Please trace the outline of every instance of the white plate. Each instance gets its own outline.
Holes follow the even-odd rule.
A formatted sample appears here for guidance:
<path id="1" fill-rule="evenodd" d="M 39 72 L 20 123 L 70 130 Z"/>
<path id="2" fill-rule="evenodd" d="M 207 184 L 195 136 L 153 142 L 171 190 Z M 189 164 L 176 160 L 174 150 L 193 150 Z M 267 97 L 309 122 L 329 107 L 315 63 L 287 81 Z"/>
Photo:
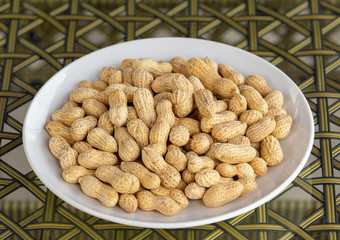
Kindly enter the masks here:
<path id="1" fill-rule="evenodd" d="M 24 148 L 31 167 L 42 182 L 55 194 L 69 204 L 83 211 L 98 217 L 114 222 L 129 225 L 152 228 L 184 228 L 217 222 L 231 218 L 253 209 L 272 199 L 294 180 L 305 164 L 311 151 L 314 137 L 314 125 L 312 115 L 308 104 L 302 93 L 291 79 L 277 68 L 261 58 L 240 49 L 216 42 L 186 38 L 155 38 L 132 41 L 107 47 L 87 55 L 73 62 L 54 75 L 37 93 L 30 106 L 25 119 L 23 133 Z M 281 142 L 285 158 L 281 164 L 269 168 L 266 175 L 257 179 L 258 190 L 218 208 L 208 208 L 200 201 L 191 201 L 188 207 L 175 216 L 171 217 L 166 217 L 155 211 L 147 212 L 139 210 L 132 214 L 128 214 L 118 207 L 112 208 L 107 208 L 103 206 L 95 199 L 90 198 L 84 195 L 77 184 L 69 184 L 63 181 L 61 174 L 61 169 L 58 162 L 51 154 L 48 147 L 49 136 L 44 128 L 45 124 L 50 121 L 51 113 L 60 108 L 68 99 L 70 92 L 76 88 L 79 81 L 86 79 L 95 81 L 99 79 L 100 69 L 104 66 L 118 65 L 124 58 L 140 58 L 151 57 L 157 60 L 169 60 L 175 56 L 181 56 L 187 58 L 197 57 L 202 58 L 207 56 L 217 62 L 230 65 L 236 70 L 245 75 L 256 74 L 265 77 L 270 88 L 281 90 L 285 98 L 284 107 L 293 118 L 294 122 L 289 137 Z"/>

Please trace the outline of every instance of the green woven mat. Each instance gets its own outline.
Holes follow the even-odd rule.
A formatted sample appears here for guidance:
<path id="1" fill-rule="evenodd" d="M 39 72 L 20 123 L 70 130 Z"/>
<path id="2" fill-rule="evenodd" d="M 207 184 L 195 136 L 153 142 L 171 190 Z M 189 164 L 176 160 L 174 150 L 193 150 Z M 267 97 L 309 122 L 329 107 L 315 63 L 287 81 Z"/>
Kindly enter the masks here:
<path id="1" fill-rule="evenodd" d="M 55 1 L 32 0 L 28 1 L 0 1 L 0 77 L 1 81 L 0 104 L 0 239 L 248 239 L 338 239 L 340 228 L 340 173 L 339 113 L 340 103 L 340 0 L 281 1 L 267 0 L 227 1 L 174 1 L 138 0 L 116 1 L 85 0 Z M 274 200 L 238 217 L 222 222 L 193 228 L 168 230 L 139 228 L 108 222 L 86 214 L 66 204 L 43 186 L 29 167 L 23 151 L 21 134 L 24 114 L 32 98 L 49 77 L 74 60 L 97 49 L 113 44 L 129 40 L 161 36 L 181 36 L 207 39 L 229 44 L 256 54 L 280 68 L 293 79 L 304 93 L 313 112 L 316 129 L 315 140 L 309 161 L 297 178 Z"/>

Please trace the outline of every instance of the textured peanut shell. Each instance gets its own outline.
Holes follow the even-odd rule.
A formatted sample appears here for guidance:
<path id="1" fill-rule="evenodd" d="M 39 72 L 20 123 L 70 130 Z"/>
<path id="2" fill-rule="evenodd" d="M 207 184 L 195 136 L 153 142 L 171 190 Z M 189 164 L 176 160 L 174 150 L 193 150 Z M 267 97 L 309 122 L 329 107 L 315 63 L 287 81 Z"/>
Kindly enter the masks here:
<path id="1" fill-rule="evenodd" d="M 234 165 L 226 163 L 220 163 L 216 168 L 220 175 L 227 178 L 231 178 L 235 176 L 237 176 L 236 175 L 238 171 L 236 165 Z"/>
<path id="2" fill-rule="evenodd" d="M 212 133 L 213 138 L 217 140 L 219 142 L 226 142 L 230 140 L 232 138 L 236 136 L 241 136 L 245 134 L 247 128 L 247 124 L 243 122 L 237 121 L 232 121 L 224 123 L 218 125 L 213 128 Z"/>
<path id="3" fill-rule="evenodd" d="M 188 79 L 191 83 L 193 87 L 193 91 L 195 92 L 201 89 L 204 89 L 205 88 L 201 81 L 200 80 L 200 79 L 194 76 L 190 76 L 189 78 L 188 76 Z"/>
<path id="4" fill-rule="evenodd" d="M 233 81 L 237 86 L 242 85 L 244 84 L 245 80 L 244 76 L 240 73 L 235 71 L 231 66 L 223 64 L 219 64 L 218 67 L 218 71 L 220 75 L 224 78 L 227 78 Z"/>
<path id="5" fill-rule="evenodd" d="M 190 199 L 194 199 L 192 200 L 198 199 L 202 199 L 205 192 L 206 192 L 206 188 L 201 186 L 194 182 L 193 182 L 189 184 L 188 184 L 185 189 L 184 191 L 186 196 Z"/>
<path id="6" fill-rule="evenodd" d="M 109 134 L 102 128 L 95 128 L 90 131 L 89 132 L 87 136 L 87 142 L 92 146 L 100 150 L 110 152 L 117 152 L 118 150 L 117 142 L 116 141 L 114 137 Z"/>
<path id="7" fill-rule="evenodd" d="M 132 83 L 135 87 L 142 88 L 146 88 L 151 90 L 151 84 L 153 81 L 154 80 L 152 74 L 143 68 L 137 68 L 133 71 L 132 76 Z"/>
<path id="8" fill-rule="evenodd" d="M 271 92 L 264 98 L 268 105 L 268 109 L 273 109 L 275 108 L 282 107 L 284 103 L 284 97 L 281 91 L 277 90 Z"/>
<path id="9" fill-rule="evenodd" d="M 127 68 L 123 70 L 125 71 L 122 71 L 122 79 L 124 83 L 127 83 L 132 84 L 132 74 L 134 70 L 130 67 Z"/>
<path id="10" fill-rule="evenodd" d="M 268 111 L 268 105 L 259 92 L 254 88 L 250 86 L 246 85 L 243 85 L 239 87 L 241 95 L 243 95 L 246 99 L 248 108 L 251 110 L 257 110 L 261 112 L 264 116 Z"/>
<path id="11" fill-rule="evenodd" d="M 225 123 L 231 121 L 237 120 L 237 116 L 234 112 L 230 111 L 224 111 L 224 112 L 216 114 L 214 114 L 209 117 L 203 117 L 201 120 L 200 124 L 202 131 L 209 133 L 211 132 L 214 127 L 220 124 Z"/>
<path id="12" fill-rule="evenodd" d="M 118 203 L 120 207 L 124 210 L 129 213 L 132 213 L 136 211 L 138 207 L 138 203 L 137 199 L 134 195 L 130 194 L 121 194 L 119 198 L 119 199 Z"/>
<path id="13" fill-rule="evenodd" d="M 63 123 L 68 126 L 71 126 L 72 122 L 77 119 L 82 118 L 84 117 L 85 113 L 83 109 L 79 107 L 72 107 L 74 108 L 66 109 L 61 109 L 54 112 L 53 112 L 51 117 L 53 121 L 58 121 Z"/>
<path id="14" fill-rule="evenodd" d="M 190 136 L 189 130 L 185 128 L 186 127 L 179 125 L 181 126 L 176 126 L 172 128 L 171 129 L 169 135 L 169 139 L 171 143 L 177 146 L 182 146 L 186 145 L 189 140 Z"/>
<path id="15" fill-rule="evenodd" d="M 75 102 L 78 103 L 82 103 L 87 99 L 95 99 L 101 102 L 106 105 L 108 105 L 108 96 L 104 93 L 106 92 L 101 92 L 97 90 L 90 88 L 78 88 L 71 92 L 70 96 L 70 100 Z"/>
<path id="16" fill-rule="evenodd" d="M 122 77 L 122 72 L 119 70 L 115 71 L 109 78 L 109 80 L 108 84 L 110 85 L 115 84 L 119 84 L 123 82 Z"/>
<path id="17" fill-rule="evenodd" d="M 95 173 L 95 176 L 102 181 L 109 183 L 118 193 L 135 193 L 139 189 L 140 185 L 138 178 L 134 175 L 129 173 L 126 173 L 121 170 L 117 167 L 109 165 L 103 165 L 98 168 Z"/>
<path id="18" fill-rule="evenodd" d="M 242 192 L 244 188 L 242 184 L 240 182 L 234 181 L 235 182 L 230 182 L 222 184 L 216 185 L 208 189 L 203 196 L 203 200 L 204 204 L 208 207 L 218 207 L 223 205 L 239 197 Z"/>
<path id="19" fill-rule="evenodd" d="M 195 99 L 195 102 L 199 110 L 200 114 L 202 114 L 203 117 L 208 117 L 217 112 L 213 111 L 216 110 L 209 107 L 209 106 L 212 102 L 216 101 L 214 99 L 213 93 L 210 90 L 206 89 L 201 89 L 197 91 L 196 91 L 194 95 Z"/>
<path id="20" fill-rule="evenodd" d="M 162 118 L 151 128 L 149 136 L 150 145 L 161 153 L 161 155 L 164 155 L 166 152 L 167 144 L 167 140 L 169 135 L 170 129 L 169 123 L 165 120 L 167 119 Z"/>
<path id="21" fill-rule="evenodd" d="M 185 117 L 191 113 L 193 109 L 194 104 L 194 100 L 192 92 L 187 91 L 183 90 L 177 90 L 173 92 L 171 100 L 174 106 L 174 112 L 177 117 Z"/>
<path id="22" fill-rule="evenodd" d="M 274 137 L 270 135 L 263 139 L 261 143 L 261 158 L 262 158 L 267 162 L 268 166 L 273 166 L 279 164 L 283 159 L 283 154 L 282 149 L 278 140 Z"/>
<path id="23" fill-rule="evenodd" d="M 118 161 L 117 157 L 112 153 L 108 152 L 99 151 L 94 149 L 91 149 L 86 151 L 79 154 L 78 159 L 78 164 L 88 169 L 96 169 L 101 166 L 104 165 L 113 165 L 117 163 Z"/>
<path id="24" fill-rule="evenodd" d="M 111 122 L 114 126 L 120 127 L 124 125 L 126 122 L 128 117 L 127 98 L 125 94 L 122 90 L 117 89 L 113 91 L 109 97 L 109 103 L 110 107 L 109 112 L 109 118 Z"/>
<path id="25" fill-rule="evenodd" d="M 159 187 L 160 185 L 160 179 L 157 174 L 151 172 L 145 167 L 141 164 L 136 162 L 122 162 L 120 166 L 121 169 L 125 172 L 126 172 L 130 173 L 134 175 L 139 179 L 140 183 L 144 188 L 149 189 L 155 189 Z"/>
<path id="26" fill-rule="evenodd" d="M 90 197 L 98 199 L 101 203 L 103 205 L 107 207 L 113 207 L 117 204 L 118 200 L 119 197 L 117 192 L 110 186 L 103 183 L 93 176 L 84 176 L 79 179 L 79 182 L 83 193 Z"/>
<path id="27" fill-rule="evenodd" d="M 257 186 L 257 184 L 255 180 L 256 179 L 252 179 L 246 178 L 248 179 L 238 179 L 237 182 L 240 182 L 243 186 L 243 190 L 241 194 L 239 195 L 242 196 L 243 196 L 255 190 L 256 190 Z"/>
<path id="28" fill-rule="evenodd" d="M 117 71 L 115 68 L 115 66 L 111 67 L 103 67 L 100 72 L 100 79 L 105 82 L 108 83 L 109 83 L 109 79 L 113 73 Z"/>
<path id="29" fill-rule="evenodd" d="M 149 129 L 143 121 L 139 119 L 135 119 L 130 121 L 127 123 L 127 129 L 129 133 L 134 139 L 140 147 L 144 147 L 148 146 L 149 142 Z"/>
<path id="30" fill-rule="evenodd" d="M 95 81 L 83 80 L 78 83 L 78 85 L 79 87 L 92 88 L 99 91 L 104 91 L 108 85 L 105 81 L 99 80 L 101 81 Z"/>
<path id="31" fill-rule="evenodd" d="M 154 97 L 154 102 L 155 106 L 159 105 L 157 104 L 164 100 L 169 100 L 172 104 L 171 100 L 172 102 L 172 93 L 170 92 L 163 92 L 156 94 Z"/>
<path id="32" fill-rule="evenodd" d="M 255 179 L 256 176 L 254 171 L 250 164 L 246 163 L 241 163 L 236 165 L 237 171 L 237 175 L 239 179 Z"/>
<path id="33" fill-rule="evenodd" d="M 128 113 L 127 122 L 128 122 L 132 120 L 137 119 L 138 117 L 136 110 L 133 106 L 128 106 Z"/>
<path id="34" fill-rule="evenodd" d="M 263 159 L 259 157 L 257 157 L 250 161 L 249 163 L 253 169 L 257 177 L 260 177 L 266 174 L 267 170 L 267 162 Z"/>
<path id="35" fill-rule="evenodd" d="M 59 135 L 53 135 L 49 140 L 49 148 L 52 154 L 55 158 L 59 159 L 60 153 L 65 149 L 69 148 L 70 146 L 70 145 L 67 140 L 63 137 Z"/>
<path id="36" fill-rule="evenodd" d="M 235 144 L 241 144 L 250 145 L 250 141 L 247 137 L 243 136 L 236 136 L 228 140 L 228 143 Z"/>
<path id="37" fill-rule="evenodd" d="M 182 57 L 178 56 L 176 56 L 170 60 L 170 64 L 172 65 L 173 72 L 178 73 L 180 73 L 186 76 L 188 76 L 188 74 L 186 70 L 186 65 L 188 61 L 188 60 Z"/>
<path id="38" fill-rule="evenodd" d="M 266 97 L 271 91 L 271 90 L 267 85 L 266 81 L 262 76 L 254 75 L 249 75 L 246 79 L 246 83 L 254 88 L 264 97 Z"/>
<path id="39" fill-rule="evenodd" d="M 202 170 L 203 169 L 214 169 L 214 161 L 210 158 L 206 156 L 196 156 L 198 157 L 194 157 L 190 159 L 189 159 L 187 168 L 190 172 L 195 173 L 196 173 Z"/>
<path id="40" fill-rule="evenodd" d="M 151 192 L 157 196 L 167 196 L 171 198 L 178 204 L 183 208 L 186 208 L 189 204 L 189 202 L 183 191 L 180 190 L 175 188 L 170 189 L 162 186 L 161 186 L 156 189 L 151 190 Z"/>
<path id="41" fill-rule="evenodd" d="M 181 78 L 185 78 L 182 74 L 176 73 L 170 73 L 158 77 L 152 82 L 151 86 L 152 90 L 156 93 L 168 92 L 172 92 L 172 83 L 174 79 Z"/>
<path id="42" fill-rule="evenodd" d="M 180 148 L 174 145 L 172 145 L 173 147 L 170 151 L 168 146 L 168 148 L 167 153 L 165 157 L 165 161 L 174 167 L 179 171 L 183 171 L 187 166 L 187 163 L 188 161 L 185 155 L 181 150 Z"/>
<path id="43" fill-rule="evenodd" d="M 284 115 L 287 114 L 287 111 L 281 107 L 276 107 L 278 108 L 269 109 L 266 115 L 264 116 L 271 116 L 275 117 L 280 115 Z"/>
<path id="44" fill-rule="evenodd" d="M 154 104 L 153 97 L 151 93 L 148 89 L 142 88 L 136 91 L 134 96 L 133 99 L 133 103 L 136 110 L 139 118 L 150 128 L 151 127 L 155 124 L 157 115 L 155 109 Z"/>
<path id="45" fill-rule="evenodd" d="M 86 113 L 86 115 L 91 116 L 95 116 L 93 117 L 99 118 L 104 112 L 108 111 L 107 107 L 101 102 L 95 99 L 87 99 L 83 101 L 83 103 L 82 107 Z"/>
<path id="46" fill-rule="evenodd" d="M 142 160 L 145 166 L 151 171 L 157 174 L 160 178 L 163 185 L 168 188 L 175 188 L 179 183 L 181 179 L 181 176 L 179 172 L 172 166 L 165 161 L 160 153 L 156 150 L 152 148 L 148 147 L 144 147 L 142 150 Z"/>
<path id="47" fill-rule="evenodd" d="M 118 154 L 120 158 L 124 161 L 128 161 L 128 162 L 136 160 L 140 155 L 140 147 L 131 135 L 130 135 L 125 127 L 117 127 L 119 128 L 115 128 L 115 131 L 114 136 L 117 142 L 118 146 Z"/>
<path id="48" fill-rule="evenodd" d="M 65 110 L 74 108 L 75 107 L 79 107 L 78 103 L 71 101 L 69 101 L 65 103 L 62 108 L 63 109 Z"/>
<path id="49" fill-rule="evenodd" d="M 60 165 L 63 170 L 69 168 L 69 167 L 77 165 L 78 152 L 74 149 L 70 147 L 69 148 L 63 149 L 60 154 L 58 160 L 59 158 L 59 161 Z"/>
<path id="50" fill-rule="evenodd" d="M 238 116 L 240 116 L 243 112 L 247 110 L 247 101 L 245 97 L 240 94 L 235 94 L 231 99 L 229 103 L 229 110 L 233 112 Z"/>
<path id="51" fill-rule="evenodd" d="M 95 117 L 91 116 L 87 116 L 87 117 L 75 120 L 72 124 L 70 129 L 71 137 L 76 141 L 80 141 L 86 138 L 87 134 L 91 129 L 95 128 L 97 123 L 97 119 Z"/>
<path id="52" fill-rule="evenodd" d="M 90 175 L 90 176 L 94 176 L 95 171 L 94 170 L 90 170 L 78 165 L 73 165 L 75 166 L 72 166 L 63 170 L 62 175 L 63 178 L 65 182 L 70 183 L 77 183 L 79 182 L 79 178 Z"/>
<path id="53" fill-rule="evenodd" d="M 78 141 L 74 143 L 72 147 L 80 154 L 80 153 L 93 149 L 93 147 L 91 145 L 84 141 Z"/>
<path id="54" fill-rule="evenodd" d="M 256 123 L 252 125 L 248 128 L 246 132 L 246 136 L 248 137 L 251 142 L 259 142 L 261 141 L 267 136 L 273 132 L 276 126 L 276 123 L 274 117 L 268 116 L 265 117 Z"/>
<path id="55" fill-rule="evenodd" d="M 182 174 L 182 179 L 186 184 L 190 184 L 190 183 L 195 181 L 195 174 L 191 172 L 186 168 L 186 169 L 182 171 L 181 176 Z"/>
<path id="56" fill-rule="evenodd" d="M 257 122 L 263 118 L 263 114 L 259 111 L 255 110 L 246 110 L 240 115 L 239 120 L 240 121 L 247 123 L 247 125 L 248 127 L 252 125 Z"/>
<path id="57" fill-rule="evenodd" d="M 211 145 L 212 143 L 213 145 L 213 139 L 209 134 L 205 133 L 196 133 L 188 142 L 186 146 L 185 146 L 187 150 L 191 150 L 200 155 L 205 154 L 209 149 Z"/>
<path id="58" fill-rule="evenodd" d="M 171 128 L 174 126 L 175 122 L 175 116 L 173 112 L 172 107 L 173 105 L 171 101 L 164 99 L 165 100 L 161 100 L 156 106 L 157 120 L 158 121 L 162 118 L 166 119 L 168 122 Z"/>
<path id="59" fill-rule="evenodd" d="M 112 123 L 109 118 L 109 111 L 107 111 L 103 113 L 99 118 L 97 123 L 97 127 L 103 128 L 108 134 L 112 135 L 114 131 L 114 127 Z"/>
<path id="60" fill-rule="evenodd" d="M 193 136 L 195 134 L 200 132 L 200 125 L 199 121 L 196 120 L 191 118 L 176 118 L 175 121 L 175 126 L 177 126 L 181 125 L 188 129 L 191 136 Z"/>
<path id="61" fill-rule="evenodd" d="M 231 164 L 236 164 L 241 163 L 248 162 L 254 159 L 256 155 L 256 150 L 250 146 L 248 145 L 238 145 L 227 143 L 213 143 L 215 144 L 212 144 L 217 146 L 214 153 L 215 158 L 223 162 Z"/>
<path id="62" fill-rule="evenodd" d="M 288 114 L 284 115 L 275 116 L 276 126 L 273 132 L 272 131 L 272 135 L 278 139 L 283 139 L 287 137 L 289 135 L 292 124 L 292 117 Z"/>
<path id="63" fill-rule="evenodd" d="M 209 188 L 210 187 L 214 185 L 220 180 L 220 176 L 218 172 L 216 170 L 210 169 L 203 169 L 201 170 L 195 174 L 195 180 L 198 185 Z"/>
<path id="64" fill-rule="evenodd" d="M 73 144 L 75 141 L 71 134 L 71 128 L 60 122 L 56 121 L 51 121 L 46 124 L 45 128 L 49 135 L 52 136 L 59 135 L 66 139 L 70 144 Z"/>

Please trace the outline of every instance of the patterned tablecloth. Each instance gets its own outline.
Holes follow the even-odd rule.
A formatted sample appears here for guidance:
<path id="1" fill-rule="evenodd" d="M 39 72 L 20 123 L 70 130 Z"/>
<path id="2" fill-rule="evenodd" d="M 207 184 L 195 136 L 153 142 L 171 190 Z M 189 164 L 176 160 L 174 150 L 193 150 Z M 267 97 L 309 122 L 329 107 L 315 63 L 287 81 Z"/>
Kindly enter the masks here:
<path id="1" fill-rule="evenodd" d="M 222 1 L 178 0 L 174 1 L 140 0 L 115 1 L 85 0 L 29 1 L 0 1 L 0 77 L 1 81 L 0 104 L 0 239 L 248 239 L 338 239 L 340 228 L 340 157 L 340 129 L 340 100 L 340 0 L 306 0 L 276 1 L 272 0 Z M 251 211 L 229 220 L 192 228 L 171 230 L 138 228 L 109 222 L 81 212 L 59 199 L 41 183 L 29 166 L 22 147 L 22 127 L 25 114 L 32 99 L 42 85 L 56 72 L 79 57 L 108 45 L 130 40 L 162 36 L 180 36 L 207 39 L 229 44 L 244 49 L 265 59 L 278 67 L 293 79 L 305 95 L 313 112 L 316 131 L 314 145 L 308 162 L 296 179 L 278 196 L 271 201 Z"/>

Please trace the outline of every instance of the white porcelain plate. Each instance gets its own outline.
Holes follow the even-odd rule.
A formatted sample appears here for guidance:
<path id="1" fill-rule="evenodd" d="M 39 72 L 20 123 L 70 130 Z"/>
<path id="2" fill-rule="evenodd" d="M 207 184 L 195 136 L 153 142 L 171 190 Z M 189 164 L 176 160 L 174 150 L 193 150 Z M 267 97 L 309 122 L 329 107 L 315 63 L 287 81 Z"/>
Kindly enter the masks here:
<path id="1" fill-rule="evenodd" d="M 69 204 L 83 211 L 103 219 L 122 224 L 151 228 L 184 228 L 217 222 L 231 218 L 253 209 L 272 199 L 294 180 L 305 164 L 311 151 L 314 135 L 314 127 L 312 115 L 308 104 L 304 96 L 292 80 L 276 67 L 261 58 L 240 49 L 216 42 L 186 38 L 154 38 L 127 42 L 110 46 L 87 55 L 73 62 L 54 75 L 37 93 L 30 106 L 25 119 L 23 133 L 24 148 L 31 167 L 42 182 L 55 194 Z M 155 211 L 147 212 L 139 210 L 132 214 L 128 214 L 118 207 L 112 208 L 103 207 L 96 199 L 89 198 L 82 193 L 78 184 L 69 184 L 63 181 L 61 174 L 61 169 L 58 162 L 51 154 L 48 147 L 49 136 L 44 128 L 45 124 L 50 121 L 50 117 L 52 112 L 62 107 L 64 103 L 68 101 L 69 94 L 77 87 L 78 82 L 85 79 L 94 81 L 99 79 L 99 74 L 102 67 L 107 66 L 118 65 L 124 58 L 144 58 L 149 57 L 158 60 L 169 60 L 176 56 L 181 56 L 188 59 L 194 57 L 203 58 L 207 56 L 219 63 L 230 65 L 245 76 L 255 74 L 265 77 L 270 87 L 282 91 L 285 98 L 284 107 L 293 118 L 293 125 L 289 137 L 281 141 L 284 154 L 283 162 L 277 166 L 269 167 L 267 174 L 257 179 L 258 189 L 253 192 L 218 208 L 207 208 L 201 200 L 191 201 L 188 207 L 175 216 L 171 217 L 166 217 Z"/>

